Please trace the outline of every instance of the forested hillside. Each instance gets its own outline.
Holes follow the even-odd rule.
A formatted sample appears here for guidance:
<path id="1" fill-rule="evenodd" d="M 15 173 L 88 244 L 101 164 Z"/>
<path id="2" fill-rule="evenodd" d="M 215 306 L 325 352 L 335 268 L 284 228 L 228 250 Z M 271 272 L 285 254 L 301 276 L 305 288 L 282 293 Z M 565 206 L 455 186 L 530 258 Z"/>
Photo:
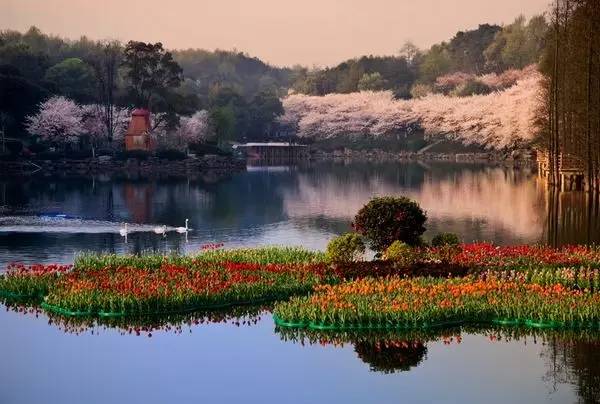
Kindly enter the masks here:
<path id="1" fill-rule="evenodd" d="M 100 145 L 112 142 L 114 136 L 122 132 L 125 118 L 131 109 L 142 106 L 149 109 L 164 125 L 156 125 L 166 145 L 181 144 L 176 138 L 211 139 L 223 144 L 233 141 L 261 140 L 296 134 L 303 138 L 319 139 L 351 135 L 378 136 L 386 129 L 388 134 L 419 122 L 427 133 L 444 133 L 466 141 L 487 142 L 485 146 L 500 147 L 514 144 L 517 137 L 529 138 L 524 125 L 512 125 L 498 129 L 497 122 L 518 121 L 524 118 L 517 109 L 511 118 L 505 107 L 503 119 L 490 122 L 466 114 L 484 105 L 479 113 L 500 111 L 497 104 L 512 102 L 510 96 L 532 93 L 531 76 L 536 67 L 522 68 L 539 63 L 549 28 L 543 16 L 537 16 L 528 21 L 522 17 L 505 26 L 482 24 L 476 29 L 459 32 L 449 40 L 422 51 L 410 43 L 400 44 L 397 54 L 385 56 L 362 56 L 328 68 L 276 67 L 239 51 L 190 49 L 170 51 L 158 43 L 99 41 L 84 37 L 70 40 L 46 34 L 34 27 L 23 33 L 8 30 L 0 32 L 0 128 L 4 137 L 21 140 L 22 144 L 43 143 L 48 140 L 32 122 L 43 122 L 43 113 L 50 114 L 58 128 L 70 124 L 57 106 L 69 106 L 68 111 L 77 111 L 79 128 L 56 129 L 50 138 L 75 139 L 81 147 L 83 137 Z M 171 73 L 170 84 L 140 98 L 139 85 L 145 85 L 128 57 L 141 51 L 148 56 L 144 64 L 157 55 Z M 193 123 L 203 131 L 192 136 L 181 134 L 180 126 L 189 127 Z M 498 93 L 512 89 L 524 75 L 529 80 L 507 95 Z M 98 127 L 97 122 L 105 122 L 106 130 L 91 132 L 85 128 Z M 322 96 L 329 94 L 350 94 L 322 99 L 309 96 Z M 473 129 L 468 125 L 488 125 L 485 129 Z M 495 131 L 495 135 L 478 136 L 484 131 Z M 90 110 L 102 112 L 90 118 Z M 14 150 L 19 153 L 20 146 L 13 142 Z"/>
<path id="2" fill-rule="evenodd" d="M 433 45 L 429 50 L 421 50 L 408 41 L 399 50 L 398 55 L 388 56 L 366 56 L 346 61 L 332 68 L 308 70 L 304 69 L 292 86 L 296 92 L 312 95 L 323 95 L 331 93 L 349 93 L 368 90 L 374 91 L 391 90 L 397 98 L 408 98 L 428 92 L 438 92 L 435 85 L 437 78 L 459 72 L 473 76 L 501 72 L 511 69 L 521 69 L 529 65 L 538 63 L 543 52 L 548 26 L 543 16 L 535 16 L 528 21 L 523 17 L 519 17 L 512 23 L 503 27 L 495 25 L 484 24 L 473 30 L 458 32 L 451 40 Z M 460 95 L 480 94 L 487 91 L 475 83 L 471 83 Z"/>

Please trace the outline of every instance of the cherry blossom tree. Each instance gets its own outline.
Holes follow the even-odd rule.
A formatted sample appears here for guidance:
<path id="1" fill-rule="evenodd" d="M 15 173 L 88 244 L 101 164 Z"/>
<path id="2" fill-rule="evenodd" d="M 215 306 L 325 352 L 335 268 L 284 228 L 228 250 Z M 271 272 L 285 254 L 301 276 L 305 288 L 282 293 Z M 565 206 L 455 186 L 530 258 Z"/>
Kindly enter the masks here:
<path id="1" fill-rule="evenodd" d="M 203 143 L 209 140 L 213 135 L 209 114 L 206 110 L 196 111 L 192 116 L 179 116 L 179 125 L 177 128 L 170 130 L 164 125 L 160 125 L 154 129 L 152 133 L 156 138 L 161 147 L 182 150 L 187 150 L 191 144 Z M 161 117 L 156 117 L 152 119 L 158 119 Z"/>
<path id="2" fill-rule="evenodd" d="M 422 98 L 410 100 L 396 100 L 390 91 L 343 94 L 330 94 L 323 96 L 309 96 L 298 94 L 291 94 L 283 100 L 285 114 L 279 119 L 282 124 L 298 128 L 297 136 L 319 140 L 340 137 L 377 137 L 400 132 L 410 133 L 412 129 L 419 127 L 430 137 L 443 136 L 468 144 L 476 144 L 489 148 L 501 149 L 514 146 L 533 138 L 535 134 L 534 118 L 539 107 L 540 75 L 536 70 L 528 69 L 514 85 L 502 91 L 496 91 L 490 94 L 464 97 L 452 97 L 439 94 L 430 94 Z"/>
<path id="3" fill-rule="evenodd" d="M 205 110 L 201 110 L 189 117 L 181 117 L 179 128 L 175 131 L 175 135 L 179 140 L 179 142 L 187 147 L 191 144 L 205 142 L 209 140 L 212 134 L 210 129 L 209 113 Z"/>
<path id="4" fill-rule="evenodd" d="M 79 138 L 85 131 L 82 120 L 83 116 L 82 108 L 78 104 L 73 101 L 61 96 L 55 96 L 40 104 L 38 114 L 26 117 L 26 129 L 30 134 L 39 136 L 44 140 L 56 145 L 61 146 L 78 142 Z"/>
<path id="5" fill-rule="evenodd" d="M 104 105 L 96 104 L 89 104 L 82 106 L 82 124 L 84 129 L 84 133 L 89 137 L 92 148 L 92 152 L 95 156 L 95 148 L 101 144 L 109 141 L 111 133 L 112 139 L 122 144 L 130 119 L 130 110 L 126 108 L 120 108 L 113 105 L 109 126 L 107 125 L 106 114 L 106 109 Z"/>

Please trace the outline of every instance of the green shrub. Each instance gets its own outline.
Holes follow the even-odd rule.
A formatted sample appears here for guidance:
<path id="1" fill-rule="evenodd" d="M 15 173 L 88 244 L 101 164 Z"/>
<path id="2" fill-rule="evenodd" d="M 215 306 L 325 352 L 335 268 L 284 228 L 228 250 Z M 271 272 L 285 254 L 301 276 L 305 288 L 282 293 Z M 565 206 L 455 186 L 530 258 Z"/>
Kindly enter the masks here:
<path id="1" fill-rule="evenodd" d="M 386 249 L 383 255 L 383 259 L 394 261 L 399 263 L 403 265 L 408 265 L 412 264 L 415 260 L 417 256 L 415 250 L 405 243 L 400 241 L 396 240 Z"/>
<path id="2" fill-rule="evenodd" d="M 360 235 L 356 233 L 347 233 L 333 239 L 327 244 L 326 257 L 328 261 L 341 263 L 344 262 L 352 262 L 361 260 L 365 252 L 365 245 Z"/>
<path id="3" fill-rule="evenodd" d="M 395 241 L 398 240 L 412 246 L 420 244 L 420 237 L 425 231 L 424 223 L 426 222 L 427 218 L 425 213 L 416 202 L 404 197 L 376 197 L 366 204 L 355 216 L 353 226 L 356 232 L 366 237 L 370 241 L 370 246 L 374 251 L 382 252 Z"/>
<path id="4" fill-rule="evenodd" d="M 433 247 L 452 246 L 456 246 L 460 244 L 460 239 L 456 234 L 452 233 L 439 233 L 432 238 L 431 244 Z"/>

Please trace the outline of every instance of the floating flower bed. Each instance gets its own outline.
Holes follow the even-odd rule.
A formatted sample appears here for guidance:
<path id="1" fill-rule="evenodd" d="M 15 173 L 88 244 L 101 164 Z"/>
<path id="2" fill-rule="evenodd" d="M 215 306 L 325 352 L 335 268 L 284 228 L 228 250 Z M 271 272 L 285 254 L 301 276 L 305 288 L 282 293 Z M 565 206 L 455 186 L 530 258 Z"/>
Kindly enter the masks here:
<path id="1" fill-rule="evenodd" d="M 426 248 L 421 255 L 427 260 L 441 261 L 460 266 L 477 269 L 497 268 L 504 269 L 546 268 L 579 267 L 600 268 L 600 251 L 597 247 L 577 246 L 568 246 L 560 248 L 555 248 L 547 246 L 531 246 L 527 245 L 513 246 L 497 246 L 487 243 L 475 243 L 471 244 L 464 244 L 457 247 Z"/>
<path id="2" fill-rule="evenodd" d="M 309 299 L 328 299 L 341 305 L 323 306 L 306 299 L 295 300 L 289 306 L 279 305 L 276 314 L 278 324 L 291 327 L 383 327 L 426 326 L 477 320 L 509 324 L 527 323 L 531 326 L 574 326 L 596 320 L 589 301 L 600 289 L 600 254 L 596 248 L 572 247 L 557 249 L 546 247 L 495 247 L 489 244 L 472 244 L 446 248 L 429 248 L 418 250 L 412 262 L 377 261 L 328 264 L 323 253 L 290 247 L 226 250 L 208 248 L 192 256 L 85 254 L 77 257 L 73 266 L 54 265 L 10 266 L 7 273 L 0 276 L 0 295 L 7 299 L 44 299 L 43 306 L 46 310 L 69 316 L 132 316 L 175 313 L 211 308 L 283 300 L 292 296 L 307 295 L 316 287 L 316 294 Z M 439 291 L 440 296 L 448 296 L 448 288 L 465 288 L 469 285 L 487 290 L 486 296 L 497 296 L 497 300 L 510 302 L 496 305 L 476 294 L 471 295 L 460 292 L 461 299 L 436 300 L 439 296 L 414 296 L 418 282 L 426 282 L 422 289 Z M 332 286 L 348 280 L 357 280 L 356 285 L 373 285 L 363 294 L 346 292 L 354 283 Z M 555 301 L 542 299 L 543 291 L 552 291 Z M 381 283 L 386 285 L 386 292 L 376 291 Z M 409 310 L 399 310 L 398 305 L 408 304 Z M 340 301 L 333 299 L 338 292 Z"/>
<path id="3" fill-rule="evenodd" d="M 472 322 L 547 328 L 600 328 L 600 295 L 570 289 L 559 284 L 547 286 L 494 279 L 481 280 L 470 278 L 444 280 L 425 278 L 405 279 L 394 277 L 385 279 L 366 279 L 335 285 L 318 285 L 313 296 L 298 298 L 276 305 L 274 315 L 276 323 L 281 326 L 318 329 L 401 329 L 443 327 Z"/>
<path id="4" fill-rule="evenodd" d="M 84 253 L 77 256 L 74 263 L 74 268 L 78 270 L 99 269 L 110 267 L 130 267 L 148 269 L 159 268 L 164 264 L 171 264 L 191 268 L 204 263 L 221 263 L 226 262 L 256 264 L 291 264 L 325 262 L 324 252 L 312 251 L 296 247 L 290 247 L 268 246 L 269 247 L 231 249 L 203 248 L 200 253 L 193 255 L 167 255 L 153 254 L 127 255 L 88 253 Z"/>
<path id="5" fill-rule="evenodd" d="M 42 265 L 38 264 L 28 266 L 14 263 L 8 265 L 6 273 L 0 275 L 0 297 L 4 298 L 25 300 L 40 299 L 45 296 L 58 279 L 60 274 L 64 274 L 71 269 L 71 265 L 59 265 L 55 264 L 47 265 Z"/>
<path id="6" fill-rule="evenodd" d="M 211 309 L 236 305 L 253 304 L 284 299 L 300 294 L 306 294 L 316 285 L 321 282 L 325 272 L 323 266 L 318 264 L 278 264 L 226 263 L 216 264 L 205 262 L 198 263 L 192 268 L 166 263 L 155 269 L 145 269 L 133 267 L 108 267 L 100 269 L 75 270 L 62 276 L 46 297 L 42 307 L 50 311 L 69 316 L 89 316 L 98 315 L 104 317 L 178 313 L 203 309 Z"/>

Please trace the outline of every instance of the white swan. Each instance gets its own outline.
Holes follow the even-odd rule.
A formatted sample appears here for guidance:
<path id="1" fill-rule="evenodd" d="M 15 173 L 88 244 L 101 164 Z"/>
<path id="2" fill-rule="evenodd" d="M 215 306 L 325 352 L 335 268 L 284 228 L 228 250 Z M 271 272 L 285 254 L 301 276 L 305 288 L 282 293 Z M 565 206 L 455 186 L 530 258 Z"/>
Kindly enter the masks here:
<path id="1" fill-rule="evenodd" d="M 153 231 L 157 234 L 165 236 L 167 228 L 166 225 L 162 225 L 164 226 L 155 227 Z"/>
<path id="2" fill-rule="evenodd" d="M 128 233 L 128 225 L 129 224 L 125 223 L 124 227 L 119 230 L 120 235 L 124 237 L 127 237 Z"/>
<path id="3" fill-rule="evenodd" d="M 177 227 L 175 230 L 179 233 L 186 233 L 190 230 L 188 226 L 188 220 L 186 217 L 185 222 L 185 227 Z"/>

